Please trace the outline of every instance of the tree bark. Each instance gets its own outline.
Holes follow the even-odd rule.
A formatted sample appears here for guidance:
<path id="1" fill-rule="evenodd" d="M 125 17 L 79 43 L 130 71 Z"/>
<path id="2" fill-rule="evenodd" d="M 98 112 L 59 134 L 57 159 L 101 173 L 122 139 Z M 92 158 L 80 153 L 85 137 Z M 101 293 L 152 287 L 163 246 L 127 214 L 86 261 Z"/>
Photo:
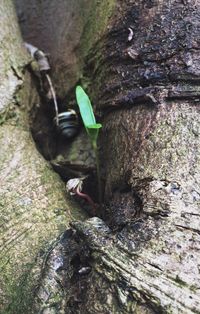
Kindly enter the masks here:
<path id="1" fill-rule="evenodd" d="M 88 84 L 88 91 L 92 96 L 96 111 L 101 114 L 103 129 L 99 145 L 100 149 L 105 202 L 99 213 L 100 218 L 94 217 L 89 220 L 73 222 L 70 230 L 53 247 L 47 257 L 47 267 L 51 270 L 56 254 L 64 256 L 62 267 L 57 268 L 54 276 L 60 275 L 64 269 L 64 276 L 59 277 L 64 291 L 62 302 L 54 299 L 47 302 L 44 296 L 48 271 L 43 274 L 43 285 L 37 289 L 36 312 L 44 313 L 48 309 L 52 313 L 141 313 L 199 313 L 200 304 L 199 243 L 199 204 L 200 200 L 199 177 L 199 67 L 199 26 L 200 4 L 196 1 L 142 1 L 119 1 L 115 2 L 115 10 L 104 35 L 93 47 L 87 55 L 87 62 L 82 82 Z M 47 292 L 51 294 L 51 286 Z"/>
<path id="2" fill-rule="evenodd" d="M 96 222 L 76 223 L 74 226 L 81 238 L 85 240 L 92 253 L 91 258 L 93 284 L 89 285 L 85 309 L 91 309 L 92 304 L 97 304 L 96 313 L 143 313 L 147 312 L 160 313 L 199 313 L 200 304 L 199 247 L 200 219 L 199 204 L 200 200 L 199 177 L 200 170 L 199 155 L 199 21 L 200 7 L 198 2 L 192 1 L 122 1 L 118 1 L 120 8 L 112 22 L 111 30 L 96 47 L 100 61 L 96 56 L 96 49 L 89 58 L 89 69 L 96 95 L 95 101 L 103 117 L 103 130 L 101 138 L 102 166 L 104 173 L 105 187 L 106 221 L 115 232 L 110 234 L 98 229 Z M 94 290 L 99 291 L 97 282 L 99 277 L 107 284 L 106 293 L 100 292 L 104 305 L 98 309 L 100 298 L 94 296 Z"/>
<path id="3" fill-rule="evenodd" d="M 103 130 L 101 140 L 102 162 L 105 184 L 106 221 L 115 232 L 108 231 L 104 224 L 94 220 L 73 225 L 79 236 L 91 251 L 90 264 L 92 270 L 88 278 L 88 289 L 83 303 L 78 306 L 77 312 L 90 313 L 199 313 L 199 231 L 199 104 L 199 61 L 198 22 L 200 9 L 198 2 L 161 1 L 145 2 L 147 1 L 119 2 L 120 8 L 112 22 L 111 31 L 98 44 L 89 58 L 89 64 L 86 72 L 96 89 L 94 99 L 103 117 Z M 130 43 L 128 39 L 132 29 L 133 34 Z"/>
<path id="4" fill-rule="evenodd" d="M 40 275 L 40 263 L 39 258 L 45 254 L 50 242 L 54 240 L 61 232 L 65 230 L 70 220 L 80 217 L 79 209 L 66 198 L 64 184 L 37 151 L 30 132 L 29 124 L 31 120 L 30 112 L 33 112 L 35 107 L 40 105 L 40 99 L 27 68 L 30 59 L 23 46 L 12 1 L 2 0 L 0 6 L 0 23 L 1 27 L 0 38 L 0 64 L 1 76 L 0 81 L 1 85 L 0 110 L 0 145 L 1 149 L 0 160 L 1 177 L 0 190 L 0 224 L 1 228 L 0 235 L 0 274 L 0 313 L 31 313 L 34 290 L 38 284 L 38 279 Z"/>

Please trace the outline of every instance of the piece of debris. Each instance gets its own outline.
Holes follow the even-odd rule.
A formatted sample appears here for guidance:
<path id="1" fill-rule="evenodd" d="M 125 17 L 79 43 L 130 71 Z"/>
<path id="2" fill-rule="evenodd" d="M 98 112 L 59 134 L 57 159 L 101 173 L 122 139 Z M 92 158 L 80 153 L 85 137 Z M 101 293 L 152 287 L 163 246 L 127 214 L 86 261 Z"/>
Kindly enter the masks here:
<path id="1" fill-rule="evenodd" d="M 85 275 L 89 273 L 91 271 L 91 267 L 83 267 L 77 272 L 81 275 Z"/>
<path id="2" fill-rule="evenodd" d="M 130 48 L 127 49 L 127 54 L 134 60 L 138 59 L 139 54 L 138 51 L 130 47 Z"/>
<path id="3" fill-rule="evenodd" d="M 74 178 L 67 181 L 66 186 L 67 192 L 71 194 L 69 195 L 73 195 L 77 194 L 76 192 L 77 188 L 80 192 L 82 191 L 83 181 L 86 177 L 82 177 L 80 178 Z"/>
<path id="4" fill-rule="evenodd" d="M 71 179 L 67 182 L 66 186 L 67 192 L 71 194 L 69 195 L 76 195 L 86 200 L 91 206 L 93 210 L 93 214 L 95 214 L 96 210 L 96 205 L 88 194 L 82 193 L 83 181 L 83 180 L 88 177 L 87 176 L 80 178 L 78 178 Z"/>
<path id="5" fill-rule="evenodd" d="M 31 55 L 37 62 L 39 66 L 40 71 L 49 71 L 51 68 L 48 59 L 47 55 L 42 51 L 40 50 L 36 47 L 31 44 L 25 42 L 24 44 L 26 48 Z"/>
<path id="6" fill-rule="evenodd" d="M 128 28 L 129 32 L 128 38 L 128 42 L 132 41 L 133 37 L 133 33 L 134 35 L 132 28 Z"/>

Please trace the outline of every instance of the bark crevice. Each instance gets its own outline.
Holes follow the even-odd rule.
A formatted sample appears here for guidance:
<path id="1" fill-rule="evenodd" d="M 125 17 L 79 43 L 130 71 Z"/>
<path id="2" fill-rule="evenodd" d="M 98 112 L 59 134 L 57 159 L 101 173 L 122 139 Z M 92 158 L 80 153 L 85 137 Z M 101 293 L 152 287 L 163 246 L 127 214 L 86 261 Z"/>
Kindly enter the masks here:
<path id="1" fill-rule="evenodd" d="M 198 50 L 191 49 L 198 46 L 198 27 L 199 11 L 197 7 L 184 5 L 178 1 L 147 1 L 137 0 L 133 3 L 129 1 L 119 1 L 121 10 L 117 10 L 111 22 L 112 28 L 97 44 L 89 55 L 83 79 L 88 85 L 88 90 L 103 121 L 104 126 L 100 140 L 102 169 L 105 191 L 104 221 L 96 217 L 83 221 L 71 222 L 71 230 L 62 236 L 50 252 L 45 264 L 47 273 L 43 272 L 41 288 L 37 289 L 38 307 L 43 313 L 47 307 L 57 311 L 63 308 L 65 313 L 152 313 L 198 313 L 200 296 L 199 291 L 200 282 L 198 265 L 199 255 L 199 193 L 199 162 L 197 153 L 199 137 L 199 110 L 196 104 L 199 96 L 198 86 L 199 74 Z M 45 294 L 48 272 L 54 271 L 53 278 L 58 275 L 63 292 L 56 300 L 57 289 L 51 299 L 51 289 Z M 133 29 L 134 35 L 130 43 L 127 41 L 129 26 Z M 52 271 L 52 265 L 60 255 L 58 268 Z"/>

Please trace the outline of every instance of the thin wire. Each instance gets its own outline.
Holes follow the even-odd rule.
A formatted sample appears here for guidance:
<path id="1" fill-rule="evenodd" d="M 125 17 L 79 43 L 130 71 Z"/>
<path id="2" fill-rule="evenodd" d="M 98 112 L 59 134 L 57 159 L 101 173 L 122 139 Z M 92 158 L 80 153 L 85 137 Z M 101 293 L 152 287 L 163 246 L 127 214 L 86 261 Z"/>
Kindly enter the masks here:
<path id="1" fill-rule="evenodd" d="M 46 76 L 46 77 L 48 81 L 50 88 L 54 103 L 56 115 L 56 124 L 59 125 L 58 114 L 58 107 L 55 91 L 50 77 L 47 73 Z"/>

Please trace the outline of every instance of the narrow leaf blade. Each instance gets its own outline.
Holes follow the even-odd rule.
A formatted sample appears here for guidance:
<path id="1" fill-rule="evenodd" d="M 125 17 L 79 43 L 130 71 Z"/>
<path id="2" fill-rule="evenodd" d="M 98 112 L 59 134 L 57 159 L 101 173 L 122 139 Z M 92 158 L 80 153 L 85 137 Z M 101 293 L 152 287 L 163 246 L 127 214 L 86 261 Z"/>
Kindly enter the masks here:
<path id="1" fill-rule="evenodd" d="M 89 98 L 81 86 L 77 86 L 76 89 L 76 97 L 77 101 L 80 111 L 83 122 L 86 128 L 91 125 L 95 125 L 96 123 L 95 117 L 93 111 L 91 103 Z"/>

